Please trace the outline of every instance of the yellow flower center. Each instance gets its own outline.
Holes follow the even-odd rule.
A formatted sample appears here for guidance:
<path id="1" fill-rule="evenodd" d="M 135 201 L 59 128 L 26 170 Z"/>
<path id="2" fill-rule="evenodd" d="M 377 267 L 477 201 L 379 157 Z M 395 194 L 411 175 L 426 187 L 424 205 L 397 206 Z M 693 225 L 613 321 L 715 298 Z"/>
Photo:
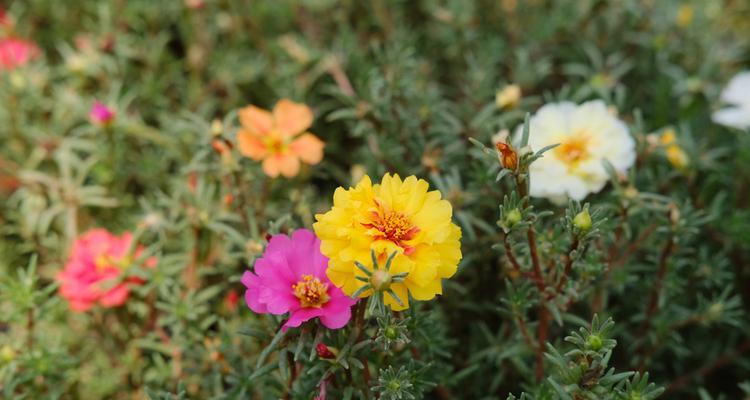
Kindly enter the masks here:
<path id="1" fill-rule="evenodd" d="M 364 227 L 377 230 L 376 240 L 386 240 L 390 241 L 404 249 L 404 254 L 410 255 L 415 249 L 404 242 L 413 239 L 415 235 L 419 232 L 419 228 L 413 225 L 407 216 L 400 212 L 389 210 L 384 210 L 380 203 L 376 200 L 378 207 L 377 211 L 373 211 L 371 215 L 371 219 L 369 223 L 363 223 Z"/>
<path id="2" fill-rule="evenodd" d="M 556 157 L 562 161 L 570 167 L 575 167 L 581 162 L 589 158 L 591 155 L 588 150 L 589 141 L 589 135 L 585 133 L 580 133 L 569 137 L 565 140 L 557 147 L 554 150 Z"/>
<path id="3" fill-rule="evenodd" d="M 300 301 L 301 307 L 306 308 L 314 307 L 318 308 L 328 302 L 329 296 L 327 292 L 328 284 L 321 282 L 318 278 L 311 275 L 304 275 L 302 280 L 292 286 L 295 295 Z"/>
<path id="4" fill-rule="evenodd" d="M 279 134 L 275 132 L 271 132 L 271 133 L 265 140 L 265 144 L 269 151 L 273 154 L 282 154 L 287 152 L 289 147 L 287 141 Z"/>
<path id="5" fill-rule="evenodd" d="M 94 263 L 97 270 L 102 270 L 111 267 L 121 268 L 122 269 L 128 266 L 132 263 L 132 259 L 130 257 L 126 256 L 119 259 L 116 259 L 111 256 L 107 254 L 99 254 L 95 259 Z"/>

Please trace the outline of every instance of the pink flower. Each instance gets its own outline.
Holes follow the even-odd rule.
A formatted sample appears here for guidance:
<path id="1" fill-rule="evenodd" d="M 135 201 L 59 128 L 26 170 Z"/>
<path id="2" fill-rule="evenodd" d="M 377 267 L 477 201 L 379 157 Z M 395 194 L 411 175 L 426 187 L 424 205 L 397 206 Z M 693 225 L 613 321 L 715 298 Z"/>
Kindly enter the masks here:
<path id="1" fill-rule="evenodd" d="M 104 104 L 98 101 L 96 101 L 93 105 L 89 113 L 89 118 L 92 122 L 96 124 L 105 126 L 110 124 L 114 120 L 116 113 Z"/>
<path id="2" fill-rule="evenodd" d="M 132 241 L 132 233 L 126 232 L 120 236 L 116 236 L 103 229 L 93 229 L 83 234 L 74 242 L 71 254 L 63 270 L 57 275 L 57 279 L 60 283 L 59 294 L 68 301 L 72 310 L 80 312 L 86 311 L 98 303 L 104 307 L 115 307 L 123 304 L 129 298 L 129 286 L 143 284 L 139 278 L 126 278 L 118 284 L 118 279 L 122 278 L 124 271 L 143 251 L 143 246 L 138 246 L 132 255 L 127 254 Z M 154 267 L 156 263 L 155 258 L 149 258 L 144 265 L 148 267 Z"/>
<path id="3" fill-rule="evenodd" d="M 246 271 L 241 280 L 246 287 L 245 297 L 247 305 L 256 313 L 268 313 L 276 315 L 291 313 L 282 329 L 299 326 L 306 321 L 318 317 L 323 325 L 331 329 L 342 328 L 351 318 L 351 306 L 356 302 L 331 283 L 326 274 L 329 259 L 320 252 L 320 240 L 309 230 L 301 229 L 294 232 L 291 237 L 284 235 L 273 235 L 264 254 L 255 264 L 255 273 Z"/>
<path id="4" fill-rule="evenodd" d="M 0 70 L 12 70 L 26 64 L 31 60 L 35 58 L 39 55 L 39 50 L 34 43 L 18 38 L 9 37 L 7 38 L 0 39 Z"/>

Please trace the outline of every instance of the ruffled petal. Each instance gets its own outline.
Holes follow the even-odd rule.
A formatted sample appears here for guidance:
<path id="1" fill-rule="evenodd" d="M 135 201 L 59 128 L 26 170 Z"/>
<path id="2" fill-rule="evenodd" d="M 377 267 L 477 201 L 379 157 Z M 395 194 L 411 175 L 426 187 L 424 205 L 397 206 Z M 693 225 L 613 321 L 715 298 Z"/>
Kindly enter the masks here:
<path id="1" fill-rule="evenodd" d="M 285 155 L 274 155 L 265 159 L 262 165 L 263 170 L 268 176 L 273 178 L 278 176 L 280 174 L 286 177 L 293 177 L 297 175 L 299 171 L 300 165 L 299 159 L 295 156 L 290 154 Z"/>
<path id="2" fill-rule="evenodd" d="M 323 149 L 325 145 L 324 142 L 314 135 L 309 133 L 305 133 L 295 139 L 290 145 L 290 150 L 304 162 L 311 165 L 315 165 L 321 161 L 323 157 Z"/>
<path id="3" fill-rule="evenodd" d="M 283 326 L 282 329 L 286 330 L 291 327 L 299 327 L 303 323 L 309 320 L 322 315 L 323 314 L 323 310 L 319 308 L 302 308 L 291 312 L 291 313 L 289 318 Z"/>
<path id="4" fill-rule="evenodd" d="M 247 130 L 241 129 L 237 135 L 237 140 L 239 152 L 243 155 L 257 161 L 261 160 L 268 156 L 268 150 L 265 144 L 254 135 Z"/>
<path id="5" fill-rule="evenodd" d="M 313 118 L 313 114 L 310 108 L 303 104 L 294 102 L 286 99 L 278 101 L 273 110 L 273 119 L 275 123 L 275 128 L 282 137 L 291 137 L 307 130 L 312 124 Z"/>
<path id="6" fill-rule="evenodd" d="M 271 113 L 266 110 L 251 105 L 240 109 L 238 113 L 240 122 L 244 129 L 257 136 L 264 136 L 270 133 L 273 127 L 273 117 Z"/>

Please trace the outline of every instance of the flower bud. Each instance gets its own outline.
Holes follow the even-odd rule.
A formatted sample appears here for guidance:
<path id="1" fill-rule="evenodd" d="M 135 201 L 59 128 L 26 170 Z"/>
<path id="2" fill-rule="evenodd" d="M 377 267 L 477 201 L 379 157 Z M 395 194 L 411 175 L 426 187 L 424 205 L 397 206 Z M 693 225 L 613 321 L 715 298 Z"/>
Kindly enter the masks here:
<path id="1" fill-rule="evenodd" d="M 574 217 L 573 222 L 574 226 L 582 231 L 587 231 L 591 228 L 592 224 L 592 220 L 587 208 L 585 208 Z"/>
<path id="2" fill-rule="evenodd" d="M 591 348 L 592 350 L 597 351 L 602 348 L 603 344 L 603 341 L 601 337 L 597 335 L 593 335 L 589 336 L 586 342 L 587 346 Z"/>
<path id="3" fill-rule="evenodd" d="M 378 269 L 375 270 L 370 278 L 370 282 L 372 286 L 375 291 L 384 291 L 391 287 L 390 286 L 392 281 L 392 277 L 387 271 Z"/>
<path id="4" fill-rule="evenodd" d="M 520 86 L 515 84 L 505 86 L 501 91 L 497 91 L 495 101 L 497 107 L 501 109 L 508 108 L 512 108 L 518 105 L 520 101 L 522 94 Z"/>
<path id="5" fill-rule="evenodd" d="M 517 208 L 512 210 L 505 215 L 505 221 L 507 225 L 511 227 L 513 226 L 522 220 L 522 215 L 520 211 Z"/>
<path id="6" fill-rule="evenodd" d="M 399 333 L 397 328 L 393 326 L 390 326 L 386 327 L 383 333 L 386 338 L 391 340 L 395 340 L 399 337 Z"/>
<path id="7" fill-rule="evenodd" d="M 516 170 L 518 166 L 518 155 L 511 145 L 501 142 L 496 143 L 496 148 L 498 152 L 498 159 L 502 167 L 512 170 Z"/>
<path id="8" fill-rule="evenodd" d="M 214 150 L 217 154 L 223 155 L 227 152 L 229 151 L 229 147 L 224 140 L 218 139 L 213 139 L 211 143 L 211 145 Z"/>
<path id="9" fill-rule="evenodd" d="M 211 124 L 210 128 L 212 137 L 213 136 L 220 136 L 223 132 L 223 125 L 220 119 L 214 119 Z"/>
<path id="10" fill-rule="evenodd" d="M 113 121 L 115 117 L 116 113 L 104 104 L 98 101 L 96 101 L 93 105 L 89 113 L 89 119 L 95 124 L 102 126 L 106 126 L 110 125 Z"/>
<path id="11" fill-rule="evenodd" d="M 336 358 L 336 351 L 334 348 L 330 348 L 323 343 L 321 342 L 316 345 L 316 351 L 319 357 L 323 359 L 332 359 Z"/>
<path id="12" fill-rule="evenodd" d="M 8 363 L 12 361 L 15 359 L 16 353 L 12 347 L 8 345 L 4 345 L 0 350 L 0 358 L 4 363 Z"/>

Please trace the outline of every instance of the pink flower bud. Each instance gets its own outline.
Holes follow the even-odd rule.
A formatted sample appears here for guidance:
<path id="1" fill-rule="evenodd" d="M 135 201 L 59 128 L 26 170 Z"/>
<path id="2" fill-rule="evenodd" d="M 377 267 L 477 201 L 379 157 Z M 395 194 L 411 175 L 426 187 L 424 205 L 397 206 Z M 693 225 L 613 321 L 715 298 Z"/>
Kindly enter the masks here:
<path id="1" fill-rule="evenodd" d="M 98 101 L 96 101 L 93 105 L 90 111 L 89 116 L 90 119 L 94 124 L 106 126 L 112 123 L 115 117 L 116 113 L 104 104 Z"/>

